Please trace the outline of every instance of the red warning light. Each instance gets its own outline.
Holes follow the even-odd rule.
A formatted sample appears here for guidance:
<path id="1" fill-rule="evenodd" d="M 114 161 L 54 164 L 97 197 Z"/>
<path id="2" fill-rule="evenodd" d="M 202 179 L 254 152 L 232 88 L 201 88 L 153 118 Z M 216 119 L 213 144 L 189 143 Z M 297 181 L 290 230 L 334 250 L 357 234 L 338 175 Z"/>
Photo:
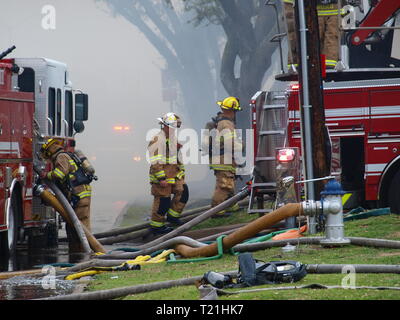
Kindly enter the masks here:
<path id="1" fill-rule="evenodd" d="M 290 84 L 290 89 L 294 91 L 295 91 L 299 90 L 300 86 L 299 84 L 292 84 L 291 86 Z"/>
<path id="2" fill-rule="evenodd" d="M 284 162 L 284 163 L 293 161 L 295 158 L 295 151 L 294 149 L 286 148 L 285 149 L 281 149 L 277 151 L 277 160 L 280 162 Z"/>
<path id="3" fill-rule="evenodd" d="M 113 130 L 119 132 L 127 132 L 131 130 L 131 127 L 130 126 L 120 125 L 115 125 L 114 127 L 113 125 Z"/>

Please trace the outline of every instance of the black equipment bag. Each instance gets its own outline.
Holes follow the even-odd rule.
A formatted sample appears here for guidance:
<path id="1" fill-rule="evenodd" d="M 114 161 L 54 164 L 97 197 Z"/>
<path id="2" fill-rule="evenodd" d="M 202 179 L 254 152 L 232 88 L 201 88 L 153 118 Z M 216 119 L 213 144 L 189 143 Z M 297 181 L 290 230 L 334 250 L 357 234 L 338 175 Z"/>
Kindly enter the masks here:
<path id="1" fill-rule="evenodd" d="M 267 284 L 288 283 L 297 282 L 306 276 L 306 265 L 303 264 L 297 261 L 277 261 L 265 262 L 254 259 L 251 253 L 243 253 L 238 256 L 239 266 L 239 274 L 237 282 L 239 286 L 243 287 Z"/>

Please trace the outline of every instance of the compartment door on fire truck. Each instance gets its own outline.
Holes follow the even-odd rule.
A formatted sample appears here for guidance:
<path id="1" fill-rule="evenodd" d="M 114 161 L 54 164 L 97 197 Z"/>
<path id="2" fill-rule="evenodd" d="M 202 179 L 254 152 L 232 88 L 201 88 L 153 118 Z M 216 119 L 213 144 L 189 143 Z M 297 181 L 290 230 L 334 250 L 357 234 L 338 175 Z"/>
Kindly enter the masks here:
<path id="1" fill-rule="evenodd" d="M 23 159 L 32 159 L 32 143 L 30 139 L 32 136 L 32 128 L 33 102 L 28 99 L 24 99 L 19 103 L 13 104 L 12 111 L 10 116 L 11 122 L 11 148 L 14 158 Z M 24 95 L 29 95 L 24 93 Z"/>
<path id="2" fill-rule="evenodd" d="M 5 159 L 10 158 L 11 142 L 10 119 L 10 115 L 11 111 L 10 110 L 12 103 L 6 96 L 0 93 L 0 158 Z"/>

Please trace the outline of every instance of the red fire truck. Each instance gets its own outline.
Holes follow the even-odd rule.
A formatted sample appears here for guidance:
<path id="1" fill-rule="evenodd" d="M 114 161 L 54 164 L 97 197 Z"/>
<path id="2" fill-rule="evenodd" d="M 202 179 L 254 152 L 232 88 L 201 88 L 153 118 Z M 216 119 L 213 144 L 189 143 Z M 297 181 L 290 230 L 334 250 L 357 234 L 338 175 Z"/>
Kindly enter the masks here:
<path id="1" fill-rule="evenodd" d="M 400 36 L 400 2 L 388 0 L 372 1 L 351 1 L 355 6 L 346 6 L 353 14 L 355 26 L 343 31 L 343 38 L 348 40 L 342 46 L 342 67 L 335 70 L 327 70 L 323 85 L 323 89 L 326 125 L 329 131 L 332 157 L 331 166 L 331 175 L 335 176 L 341 181 L 343 188 L 352 195 L 344 208 L 349 208 L 360 205 L 367 207 L 390 207 L 392 212 L 400 213 Z M 299 83 L 295 74 L 276 75 L 276 80 L 270 91 L 259 91 L 253 97 L 250 104 L 252 111 L 251 125 L 255 131 L 254 150 L 255 160 L 254 178 L 249 213 L 266 212 L 262 205 L 265 194 L 277 198 L 278 186 L 282 184 L 282 177 L 292 175 L 296 181 L 302 181 L 301 150 L 301 128 L 299 102 Z M 296 184 L 296 202 L 302 193 L 302 184 Z M 255 202 L 259 203 L 258 208 L 254 208 Z"/>
<path id="2" fill-rule="evenodd" d="M 39 153 L 41 145 L 49 138 L 56 137 L 63 140 L 67 149 L 73 150 L 75 143 L 74 137 L 77 132 L 82 132 L 84 128 L 83 124 L 88 118 L 88 96 L 79 90 L 74 90 L 68 75 L 67 66 L 63 63 L 43 58 L 25 58 L 3 59 L 16 47 L 12 47 L 0 55 L 0 250 L 0 257 L 7 257 L 14 252 L 18 241 L 23 241 L 27 240 L 30 245 L 45 247 L 57 244 L 57 233 L 58 229 L 55 211 L 51 208 L 43 205 L 39 197 L 35 196 L 35 188 L 38 178 L 37 174 L 33 171 L 33 166 L 46 166 Z"/>

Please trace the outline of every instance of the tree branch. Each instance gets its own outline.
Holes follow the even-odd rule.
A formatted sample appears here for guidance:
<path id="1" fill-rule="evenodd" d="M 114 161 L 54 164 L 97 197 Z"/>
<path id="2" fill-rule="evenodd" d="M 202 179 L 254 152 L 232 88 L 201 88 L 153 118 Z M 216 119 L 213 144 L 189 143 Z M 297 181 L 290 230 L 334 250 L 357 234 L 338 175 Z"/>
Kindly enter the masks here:
<path id="1" fill-rule="evenodd" d="M 232 41 L 228 39 L 228 40 L 225 46 L 222 58 L 220 75 L 221 81 L 224 87 L 229 95 L 236 96 L 238 93 L 239 80 L 235 77 L 234 70 L 236 58 L 238 55 L 239 50 L 237 46 L 236 42 Z"/>
<path id="2" fill-rule="evenodd" d="M 182 67 L 178 61 L 177 57 L 160 37 L 144 22 L 143 18 L 132 5 L 128 6 L 132 2 L 128 0 L 108 0 L 107 2 L 113 7 L 114 11 L 118 13 L 124 17 L 130 22 L 134 25 L 145 35 L 148 40 L 165 59 L 170 66 L 182 69 Z"/>
<path id="3" fill-rule="evenodd" d="M 246 54 L 250 54 L 254 48 L 255 43 L 255 39 L 253 27 L 250 20 L 245 18 L 245 17 L 237 8 L 236 1 L 230 0 L 218 0 L 220 3 L 226 14 L 226 16 L 223 20 L 222 24 L 226 33 L 228 37 L 233 37 L 237 42 L 241 44 L 240 52 L 241 56 Z"/>

